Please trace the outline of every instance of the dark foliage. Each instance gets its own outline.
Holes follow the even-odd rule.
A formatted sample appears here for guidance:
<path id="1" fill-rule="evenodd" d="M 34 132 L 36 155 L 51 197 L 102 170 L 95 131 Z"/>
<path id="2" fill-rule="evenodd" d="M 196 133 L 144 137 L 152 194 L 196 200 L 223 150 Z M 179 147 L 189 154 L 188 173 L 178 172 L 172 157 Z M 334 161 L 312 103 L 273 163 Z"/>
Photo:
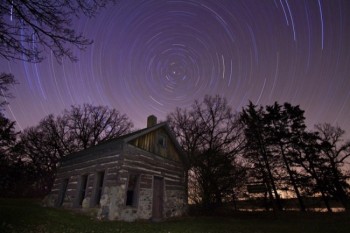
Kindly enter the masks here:
<path id="1" fill-rule="evenodd" d="M 14 191 L 18 185 L 17 181 L 22 179 L 22 167 L 16 156 L 15 152 L 16 148 L 16 138 L 18 133 L 15 130 L 15 122 L 11 121 L 3 116 L 0 112 L 0 196 L 8 196 L 16 193 L 12 191 Z"/>
<path id="2" fill-rule="evenodd" d="M 6 100 L 6 98 L 11 98 L 13 97 L 9 91 L 9 88 L 13 85 L 17 83 L 12 74 L 2 73 L 0 73 L 0 99 L 1 97 L 0 104 L 0 109 L 1 111 L 4 106 L 4 105 L 8 104 Z"/>

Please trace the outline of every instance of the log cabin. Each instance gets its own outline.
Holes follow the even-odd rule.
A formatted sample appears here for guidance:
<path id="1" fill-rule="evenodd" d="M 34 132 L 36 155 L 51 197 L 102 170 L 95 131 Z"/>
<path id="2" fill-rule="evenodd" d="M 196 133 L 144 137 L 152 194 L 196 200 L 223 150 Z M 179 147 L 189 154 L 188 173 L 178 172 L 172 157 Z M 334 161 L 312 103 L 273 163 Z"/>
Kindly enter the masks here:
<path id="1" fill-rule="evenodd" d="M 152 115 L 147 118 L 147 128 L 104 142 L 92 147 L 67 156 L 62 159 L 58 168 L 54 184 L 50 194 L 46 198 L 47 206 L 73 208 L 86 212 L 100 219 L 132 221 L 143 219 L 158 221 L 164 219 L 183 215 L 187 207 L 184 164 L 186 159 L 172 131 L 166 122 L 157 123 L 157 118 Z"/>

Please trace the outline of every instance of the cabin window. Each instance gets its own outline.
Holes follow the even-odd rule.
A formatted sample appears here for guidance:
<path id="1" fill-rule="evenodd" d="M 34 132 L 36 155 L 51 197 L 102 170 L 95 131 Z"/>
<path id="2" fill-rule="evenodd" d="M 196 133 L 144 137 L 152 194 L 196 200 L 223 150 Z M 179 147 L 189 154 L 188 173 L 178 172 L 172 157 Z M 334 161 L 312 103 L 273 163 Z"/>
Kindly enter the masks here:
<path id="1" fill-rule="evenodd" d="M 158 137 L 158 146 L 159 144 L 162 148 L 166 148 L 167 144 L 167 138 L 165 134 L 159 134 Z"/>
<path id="2" fill-rule="evenodd" d="M 135 207 L 137 206 L 138 192 L 139 175 L 135 174 L 130 174 L 129 176 L 127 189 L 126 196 L 126 206 L 130 206 Z"/>
<path id="3" fill-rule="evenodd" d="M 82 203 L 85 197 L 87 184 L 88 176 L 89 175 L 84 175 L 82 176 L 81 176 L 80 180 L 80 184 L 78 196 L 78 205 L 81 206 L 82 206 Z"/>
<path id="4" fill-rule="evenodd" d="M 69 179 L 68 178 L 64 178 L 62 182 L 60 191 L 57 202 L 57 206 L 62 206 L 63 203 L 66 195 L 67 188 L 69 181 Z"/>
<path id="5" fill-rule="evenodd" d="M 93 206 L 99 205 L 102 194 L 103 184 L 105 172 L 103 171 L 97 173 L 95 187 L 95 193 L 92 207 Z"/>

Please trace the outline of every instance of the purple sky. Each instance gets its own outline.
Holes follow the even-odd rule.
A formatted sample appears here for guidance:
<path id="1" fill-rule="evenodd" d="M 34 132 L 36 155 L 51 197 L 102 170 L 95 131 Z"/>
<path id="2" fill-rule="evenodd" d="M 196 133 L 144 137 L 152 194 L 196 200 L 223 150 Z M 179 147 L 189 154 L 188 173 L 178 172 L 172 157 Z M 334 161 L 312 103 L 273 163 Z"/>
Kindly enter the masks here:
<path id="1" fill-rule="evenodd" d="M 85 51 L 74 51 L 80 61 L 73 63 L 65 58 L 60 65 L 49 52 L 45 61 L 39 64 L 33 64 L 17 61 L 0 60 L 0 72 L 12 72 L 20 84 L 11 89 L 14 96 L 6 110 L 6 116 L 16 121 L 19 130 L 36 124 L 45 116 L 51 113 L 58 114 L 71 105 L 87 103 L 110 106 L 129 116 L 138 128 L 145 127 L 147 115 L 154 114 L 161 120 L 177 107 L 189 107 L 195 99 L 202 99 L 205 94 L 220 94 L 226 97 L 233 109 L 240 111 L 250 100 L 261 105 L 271 104 L 275 101 L 282 103 L 286 101 L 303 108 L 310 130 L 316 122 L 327 122 L 338 125 L 350 132 L 350 1 L 326 0 L 207 0 L 150 0 L 144 1 L 122 0 L 116 5 L 105 9 L 93 19 L 82 18 L 74 22 L 76 29 L 95 42 Z"/>

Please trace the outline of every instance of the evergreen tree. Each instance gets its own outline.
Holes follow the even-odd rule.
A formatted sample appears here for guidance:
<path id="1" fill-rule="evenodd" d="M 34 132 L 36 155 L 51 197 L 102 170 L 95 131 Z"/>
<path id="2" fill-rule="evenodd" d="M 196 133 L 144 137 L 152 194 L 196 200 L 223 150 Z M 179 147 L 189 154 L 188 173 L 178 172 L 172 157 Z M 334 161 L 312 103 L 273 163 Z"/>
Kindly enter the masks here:
<path id="1" fill-rule="evenodd" d="M 266 113 L 262 107 L 258 107 L 254 105 L 251 101 L 248 106 L 243 109 L 241 116 L 241 120 L 245 126 L 244 130 L 246 141 L 244 156 L 252 165 L 252 167 L 257 178 L 261 178 L 263 183 L 265 183 L 269 194 L 269 197 L 273 205 L 274 211 L 283 209 L 281 201 L 278 193 L 277 186 L 277 174 L 274 168 L 279 167 L 277 164 L 279 162 L 273 155 L 271 150 L 269 136 L 267 128 Z"/>

